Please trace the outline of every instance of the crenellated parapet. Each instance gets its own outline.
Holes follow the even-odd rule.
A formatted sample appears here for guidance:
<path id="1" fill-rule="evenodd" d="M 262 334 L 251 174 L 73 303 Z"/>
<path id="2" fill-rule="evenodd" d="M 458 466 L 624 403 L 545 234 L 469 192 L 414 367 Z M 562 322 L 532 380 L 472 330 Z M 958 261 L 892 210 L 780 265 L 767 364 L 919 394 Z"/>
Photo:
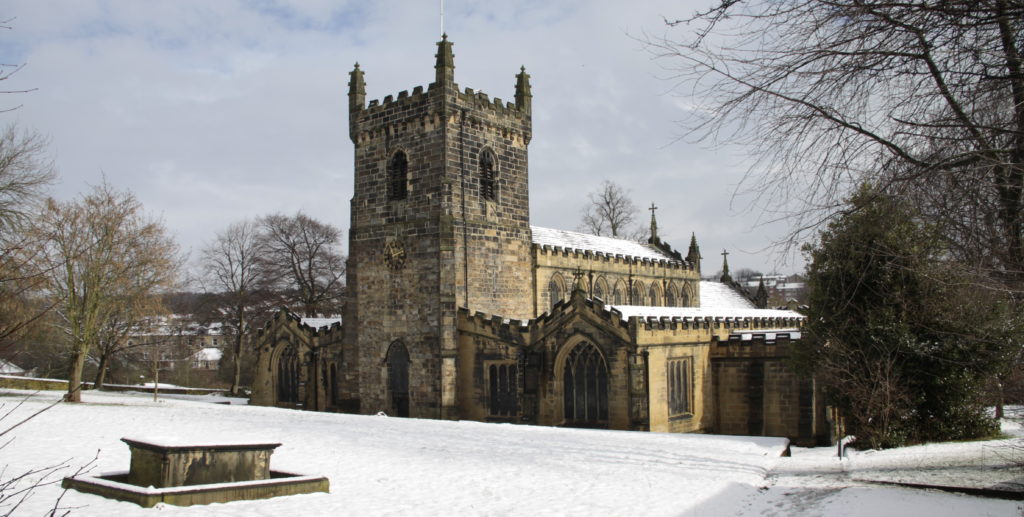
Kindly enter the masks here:
<path id="1" fill-rule="evenodd" d="M 639 257 L 617 253 L 611 253 L 575 248 L 536 244 L 532 245 L 536 254 L 540 256 L 558 256 L 584 262 L 600 262 L 624 265 L 631 264 L 646 267 L 656 267 L 676 271 L 691 271 L 695 269 L 693 264 L 680 260 L 659 259 L 647 257 Z"/>
<path id="2" fill-rule="evenodd" d="M 802 329 L 807 319 L 798 316 L 788 317 L 769 316 L 761 317 L 740 317 L 700 315 L 698 316 L 646 316 L 632 316 L 628 318 L 630 323 L 648 330 L 679 330 L 700 329 L 713 330 L 766 329 Z"/>
<path id="3" fill-rule="evenodd" d="M 397 96 L 387 95 L 381 100 L 371 100 L 366 104 L 366 84 L 363 72 L 357 63 L 350 73 L 349 92 L 349 108 L 350 138 L 358 144 L 364 144 L 379 137 L 386 137 L 395 131 L 394 125 L 399 121 L 422 121 L 411 125 L 414 130 L 431 131 L 441 126 L 438 122 L 447 122 L 453 126 L 466 121 L 486 124 L 504 132 L 508 138 L 515 138 L 528 145 L 532 133 L 531 114 L 531 98 L 529 76 L 523 67 L 517 76 L 515 102 L 505 102 L 498 98 L 491 99 L 487 94 L 468 88 L 460 92 L 458 84 L 454 80 L 454 56 L 451 43 L 445 35 L 438 45 L 435 82 L 426 87 L 416 85 L 411 94 L 406 90 L 399 92 Z M 435 119 L 428 124 L 425 119 Z"/>

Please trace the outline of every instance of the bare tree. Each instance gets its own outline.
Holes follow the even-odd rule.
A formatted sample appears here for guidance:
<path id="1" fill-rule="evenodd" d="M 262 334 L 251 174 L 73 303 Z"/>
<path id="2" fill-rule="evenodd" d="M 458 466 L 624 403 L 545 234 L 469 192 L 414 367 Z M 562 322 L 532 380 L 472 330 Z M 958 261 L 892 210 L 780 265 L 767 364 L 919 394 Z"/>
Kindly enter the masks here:
<path id="1" fill-rule="evenodd" d="M 589 201 L 582 211 L 580 230 L 600 236 L 604 235 L 623 238 L 633 238 L 638 231 L 630 226 L 636 222 L 639 210 L 630 198 L 627 190 L 615 183 L 605 180 L 598 190 L 588 194 Z"/>
<path id="2" fill-rule="evenodd" d="M 154 320 L 157 316 L 166 313 L 166 309 L 162 305 L 158 296 L 140 296 L 117 301 L 111 304 L 113 308 L 100 330 L 95 345 L 91 350 L 97 364 L 97 370 L 93 386 L 94 389 L 100 389 L 105 385 L 107 372 L 112 361 L 123 353 L 136 346 L 129 337 L 133 333 L 143 332 L 151 333 Z"/>
<path id="3" fill-rule="evenodd" d="M 37 212 L 38 204 L 47 188 L 55 178 L 55 173 L 47 151 L 47 141 L 37 133 L 20 130 L 15 125 L 8 125 L 0 136 L 0 347 L 7 348 L 12 342 L 12 338 L 21 335 L 28 325 L 38 320 L 51 306 L 35 296 L 44 277 L 28 267 L 34 258 L 28 250 L 32 249 L 31 237 L 25 227 L 32 214 Z"/>
<path id="4" fill-rule="evenodd" d="M 300 212 L 293 216 L 276 214 L 264 217 L 261 221 L 264 252 L 261 262 L 267 279 L 289 294 L 290 301 L 302 307 L 304 314 L 308 316 L 331 313 L 339 313 L 344 290 L 345 261 L 340 249 L 341 230 L 313 219 Z"/>
<path id="5" fill-rule="evenodd" d="M 46 291 L 54 302 L 68 338 L 71 350 L 68 401 L 80 402 L 80 384 L 85 361 L 90 349 L 100 340 L 102 331 L 123 307 L 167 289 L 173 285 L 180 265 L 176 244 L 167 234 L 162 222 L 146 217 L 142 212 L 142 205 L 131 193 L 115 191 L 109 184 L 103 183 L 77 201 L 61 202 L 51 199 L 36 220 L 33 230 L 40 245 L 35 253 L 40 271 L 46 275 Z"/>
<path id="6" fill-rule="evenodd" d="M 907 201 L 929 203 L 922 212 L 936 216 L 960 235 L 980 268 L 1002 279 L 1004 285 L 1018 291 L 1024 282 L 1024 75 L 1020 51 L 1024 30 L 1024 5 L 1018 0 L 954 1 L 950 2 L 867 0 L 720 0 L 718 6 L 684 20 L 670 21 L 667 35 L 645 39 L 683 92 L 699 100 L 689 112 L 688 129 L 700 138 L 749 146 L 756 161 L 744 182 L 771 216 L 794 218 L 790 243 L 801 242 L 811 231 L 844 210 L 843 198 L 866 180 L 886 193 L 917 193 Z"/>
<path id="7" fill-rule="evenodd" d="M 225 313 L 227 320 L 226 329 L 232 333 L 233 346 L 231 392 L 238 396 L 240 390 L 241 370 L 245 334 L 250 328 L 250 320 L 257 304 L 264 300 L 265 272 L 261 258 L 265 255 L 267 240 L 261 237 L 259 224 L 248 220 L 232 224 L 225 230 L 217 234 L 215 239 L 202 250 L 202 261 L 205 283 L 208 289 L 223 296 Z"/>

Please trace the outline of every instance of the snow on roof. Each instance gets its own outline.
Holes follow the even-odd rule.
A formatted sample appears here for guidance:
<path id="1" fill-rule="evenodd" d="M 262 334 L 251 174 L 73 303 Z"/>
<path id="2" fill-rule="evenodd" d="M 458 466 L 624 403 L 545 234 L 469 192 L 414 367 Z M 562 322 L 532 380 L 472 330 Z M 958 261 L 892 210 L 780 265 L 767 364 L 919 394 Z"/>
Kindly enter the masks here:
<path id="1" fill-rule="evenodd" d="M 313 328 L 318 329 L 322 327 L 328 327 L 336 323 L 341 323 L 343 319 L 339 316 L 335 316 L 331 317 L 301 317 L 301 323 Z"/>
<path id="2" fill-rule="evenodd" d="M 7 375 L 24 374 L 25 370 L 21 368 L 14 364 L 4 360 L 0 360 L 0 374 Z"/>
<path id="3" fill-rule="evenodd" d="M 200 350 L 193 356 L 195 360 L 202 361 L 220 361 L 224 353 L 220 349 L 214 348 L 204 348 Z"/>
<path id="4" fill-rule="evenodd" d="M 700 281 L 700 304 L 701 308 L 710 309 L 751 309 L 755 308 L 754 304 L 739 293 L 729 286 L 720 282 L 712 281 Z"/>
<path id="5" fill-rule="evenodd" d="M 610 255 L 619 255 L 635 257 L 641 259 L 662 260 L 678 262 L 676 259 L 645 243 L 616 238 L 598 236 L 576 232 L 531 226 L 533 243 L 540 246 L 560 247 L 566 249 L 573 249 L 588 250 L 592 252 L 599 252 Z"/>
<path id="6" fill-rule="evenodd" d="M 621 312 L 623 320 L 628 320 L 630 316 L 647 317 L 674 317 L 687 318 L 708 317 L 751 318 L 803 318 L 803 315 L 795 311 L 771 309 L 757 309 L 753 303 L 727 285 L 720 282 L 710 281 L 700 281 L 700 307 L 658 307 L 617 305 L 613 307 Z"/>

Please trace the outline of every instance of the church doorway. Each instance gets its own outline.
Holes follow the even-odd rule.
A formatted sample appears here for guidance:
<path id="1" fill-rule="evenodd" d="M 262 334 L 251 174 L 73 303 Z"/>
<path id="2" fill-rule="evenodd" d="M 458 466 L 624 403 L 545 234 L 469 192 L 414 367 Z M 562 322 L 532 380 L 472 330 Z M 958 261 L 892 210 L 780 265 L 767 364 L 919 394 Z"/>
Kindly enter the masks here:
<path id="1" fill-rule="evenodd" d="M 409 355 L 405 346 L 400 342 L 396 341 L 390 345 L 387 357 L 388 387 L 392 413 L 399 417 L 409 417 Z"/>
<path id="2" fill-rule="evenodd" d="M 588 342 L 582 342 L 575 346 L 569 353 L 565 361 L 563 379 L 564 398 L 563 402 L 565 425 L 575 427 L 608 428 L 608 373 L 605 361 L 596 346 Z"/>

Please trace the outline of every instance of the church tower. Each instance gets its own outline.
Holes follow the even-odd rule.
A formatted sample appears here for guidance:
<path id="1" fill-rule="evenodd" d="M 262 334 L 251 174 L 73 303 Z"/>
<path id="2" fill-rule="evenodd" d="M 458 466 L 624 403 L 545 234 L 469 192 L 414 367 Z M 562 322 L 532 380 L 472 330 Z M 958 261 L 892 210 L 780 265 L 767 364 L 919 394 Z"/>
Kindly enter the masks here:
<path id="1" fill-rule="evenodd" d="M 527 149 L 531 136 L 531 91 L 525 68 L 516 77 L 514 104 L 467 89 L 461 93 L 455 82 L 453 44 L 444 36 L 437 44 L 434 82 L 425 90 L 421 87 L 366 104 L 366 82 L 358 63 L 349 76 L 349 129 L 355 150 L 354 195 L 351 201 L 350 250 L 345 325 L 343 398 L 358 399 L 360 412 L 431 418 L 456 418 L 456 310 L 461 307 L 517 319 L 532 316 L 531 239 L 529 221 Z"/>

